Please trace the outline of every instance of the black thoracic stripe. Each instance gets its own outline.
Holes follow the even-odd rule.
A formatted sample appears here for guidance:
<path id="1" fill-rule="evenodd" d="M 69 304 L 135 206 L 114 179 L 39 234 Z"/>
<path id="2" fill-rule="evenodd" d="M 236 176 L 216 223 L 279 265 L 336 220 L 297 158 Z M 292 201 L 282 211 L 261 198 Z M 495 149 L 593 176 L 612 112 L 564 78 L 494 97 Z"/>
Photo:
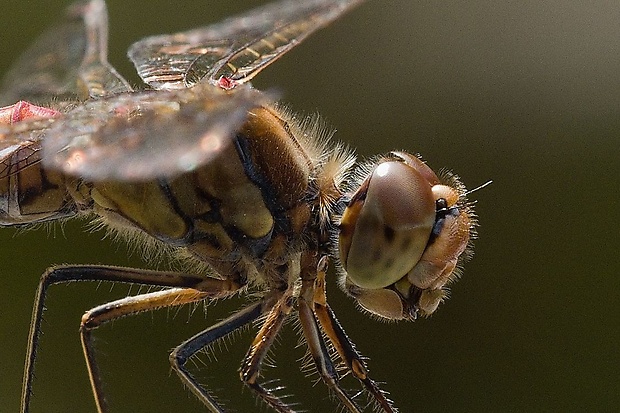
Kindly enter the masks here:
<path id="1" fill-rule="evenodd" d="M 161 190 L 177 215 L 180 216 L 187 226 L 188 228 L 188 232 L 183 241 L 188 244 L 195 242 L 194 232 L 194 225 L 193 220 L 182 211 L 175 196 L 173 194 L 168 181 L 164 179 L 157 179 L 158 185 Z M 173 242 L 176 243 L 177 241 Z"/>
<path id="2" fill-rule="evenodd" d="M 199 185 L 196 185 L 194 189 L 197 196 L 201 201 L 206 203 L 210 206 L 210 211 L 196 216 L 195 219 L 211 224 L 219 224 L 223 226 L 223 220 L 220 209 L 221 201 L 202 189 Z M 203 241 L 207 241 L 214 249 L 221 249 L 223 244 L 212 234 L 197 230 L 194 230 L 194 242 Z"/>
<path id="3" fill-rule="evenodd" d="M 214 224 L 218 223 L 222 224 L 223 220 L 221 213 L 221 200 L 213 196 L 207 192 L 202 189 L 199 185 L 195 185 L 194 190 L 196 194 L 200 201 L 208 204 L 210 208 L 208 212 L 201 214 L 197 215 L 196 218 L 207 223 Z"/>
<path id="4" fill-rule="evenodd" d="M 224 225 L 223 228 L 233 241 L 240 244 L 249 249 L 252 255 L 256 257 L 262 257 L 267 250 L 271 242 L 274 230 L 272 226 L 272 228 L 267 235 L 259 238 L 253 238 L 248 236 L 240 229 L 233 225 Z"/>
<path id="5" fill-rule="evenodd" d="M 224 225 L 224 219 L 221 214 L 221 207 L 222 201 L 207 192 L 196 186 L 196 195 L 203 201 L 209 204 L 210 208 L 209 212 L 200 215 L 195 218 L 208 223 L 216 224 L 220 224 L 231 240 L 237 244 L 242 245 L 249 250 L 253 256 L 260 257 L 266 252 L 272 237 L 273 229 L 266 235 L 257 239 L 250 237 L 234 225 Z M 209 243 L 215 237 L 196 231 L 195 240 L 207 239 Z M 218 240 L 217 245 L 221 246 Z"/>
<path id="6" fill-rule="evenodd" d="M 241 134 L 237 134 L 235 141 L 235 145 L 244 169 L 245 174 L 251 182 L 258 186 L 262 194 L 263 199 L 268 209 L 274 218 L 274 224 L 275 232 L 284 234 L 288 237 L 292 237 L 291 225 L 286 214 L 286 209 L 279 205 L 277 201 L 277 195 L 275 190 L 271 184 L 255 167 L 252 161 L 251 150 L 247 137 Z"/>
<path id="7" fill-rule="evenodd" d="M 195 186 L 196 194 L 203 202 L 209 203 L 210 211 L 196 216 L 197 219 L 207 223 L 220 225 L 232 241 L 249 249 L 254 256 L 259 257 L 266 251 L 271 240 L 271 232 L 267 235 L 258 239 L 253 239 L 233 225 L 224 225 L 224 219 L 221 214 L 221 207 L 222 201 L 203 190 L 199 186 Z M 196 230 L 194 236 L 195 241 L 204 240 L 210 243 L 213 247 L 217 249 L 222 247 L 220 242 L 216 237 L 211 234 Z"/>
<path id="8" fill-rule="evenodd" d="M 222 249 L 223 247 L 220 241 L 217 237 L 212 234 L 199 231 L 195 231 L 193 238 L 194 242 L 207 242 L 210 246 L 216 250 Z"/>

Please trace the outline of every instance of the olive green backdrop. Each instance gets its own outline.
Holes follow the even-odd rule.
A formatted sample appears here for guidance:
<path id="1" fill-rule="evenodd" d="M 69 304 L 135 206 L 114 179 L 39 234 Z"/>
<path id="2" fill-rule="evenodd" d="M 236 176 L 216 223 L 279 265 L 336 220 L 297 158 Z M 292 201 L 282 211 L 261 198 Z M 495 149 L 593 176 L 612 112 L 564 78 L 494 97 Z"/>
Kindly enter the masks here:
<path id="1" fill-rule="evenodd" d="M 373 0 L 321 32 L 261 74 L 254 84 L 259 88 L 278 87 L 295 111 L 320 114 L 338 130 L 336 137 L 356 148 L 362 157 L 396 148 L 420 152 L 433 168 L 447 167 L 456 171 L 470 188 L 492 179 L 494 184 L 474 194 L 480 223 L 475 259 L 467 265 L 463 279 L 453 286 L 452 298 L 430 319 L 412 323 L 384 324 L 366 318 L 330 283 L 329 299 L 349 334 L 368 357 L 372 375 L 386 385 L 402 412 L 545 411 L 613 411 L 620 403 L 618 240 L 620 101 L 620 3 L 604 1 L 397 1 Z M 27 333 L 33 296 L 40 273 L 52 263 L 100 263 L 141 266 L 138 254 L 129 255 L 126 246 L 103 239 L 103 232 L 85 233 L 83 223 L 72 223 L 18 234 L 12 229 L 0 229 L 0 413 L 17 411 Z M 191 314 L 187 308 L 120 320 L 96 334 L 113 412 L 188 412 L 204 410 L 170 372 L 167 357 L 169 349 L 240 305 L 234 301 Z M 80 315 L 89 307 L 131 293 L 125 285 L 71 285 L 51 290 L 31 412 L 94 412 L 94 408 L 79 344 L 78 331 Z M 199 0 L 181 2 L 142 0 L 132 2 L 110 1 L 111 62 L 134 82 L 138 80 L 123 53 L 131 42 L 146 35 L 183 30 L 216 21 L 262 2 Z M 62 13 L 65 1 L 0 1 L 0 73 L 4 72 L 31 40 Z M 314 412 L 336 411 L 325 389 L 300 373 L 296 360 L 304 354 L 289 326 L 273 355 L 277 368 L 268 370 L 269 377 L 281 377 L 304 406 Z M 201 379 L 240 411 L 259 411 L 249 391 L 243 390 L 235 372 L 252 335 L 245 334 L 215 354 L 218 361 L 199 367 Z"/>

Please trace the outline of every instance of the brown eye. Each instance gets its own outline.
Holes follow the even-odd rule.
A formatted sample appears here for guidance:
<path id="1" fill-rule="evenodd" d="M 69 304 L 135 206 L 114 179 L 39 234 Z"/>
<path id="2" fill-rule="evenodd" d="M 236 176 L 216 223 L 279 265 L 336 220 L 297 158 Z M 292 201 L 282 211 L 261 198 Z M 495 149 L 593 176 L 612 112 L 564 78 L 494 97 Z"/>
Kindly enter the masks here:
<path id="1" fill-rule="evenodd" d="M 419 171 L 405 163 L 397 161 L 384 161 L 377 166 L 361 187 L 367 192 L 365 197 L 353 197 L 353 201 L 346 209 L 342 218 L 340 240 L 340 253 L 342 264 L 353 284 L 366 289 L 376 289 L 388 286 L 399 280 L 416 265 L 426 248 L 435 220 L 435 199 L 429 182 Z"/>

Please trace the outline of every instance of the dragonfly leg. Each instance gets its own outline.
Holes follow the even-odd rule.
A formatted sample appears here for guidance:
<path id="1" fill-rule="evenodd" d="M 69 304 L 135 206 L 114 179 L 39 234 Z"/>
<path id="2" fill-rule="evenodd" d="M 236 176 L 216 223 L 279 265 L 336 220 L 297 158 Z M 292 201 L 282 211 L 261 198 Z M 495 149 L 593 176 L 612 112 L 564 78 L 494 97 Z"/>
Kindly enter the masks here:
<path id="1" fill-rule="evenodd" d="M 17 103 L 0 108 L 0 124 L 12 124 L 20 122 L 27 119 L 36 118 L 49 118 L 60 115 L 61 113 L 53 109 L 32 104 L 26 101 L 18 101 Z"/>
<path id="2" fill-rule="evenodd" d="M 286 403 L 279 397 L 274 394 L 274 390 L 280 390 L 283 388 L 269 389 L 263 386 L 259 381 L 261 365 L 268 351 L 278 334 L 285 320 L 293 309 L 294 299 L 290 294 L 284 294 L 278 300 L 268 313 L 262 326 L 255 338 L 242 363 L 240 370 L 240 377 L 244 384 L 254 391 L 260 398 L 276 411 L 280 413 L 294 413 L 290 405 Z"/>
<path id="3" fill-rule="evenodd" d="M 319 263 L 315 282 L 313 310 L 315 315 L 319 322 L 321 328 L 331 342 L 349 371 L 361 382 L 376 404 L 378 411 L 382 411 L 386 413 L 395 413 L 398 411 L 387 397 L 387 393 L 380 389 L 377 383 L 370 378 L 364 360 L 346 334 L 326 301 L 325 278 L 327 267 L 327 258 L 323 257 Z"/>
<path id="4" fill-rule="evenodd" d="M 122 316 L 169 306 L 175 306 L 210 298 L 221 298 L 234 294 L 242 285 L 230 280 L 222 280 L 181 273 L 106 266 L 60 266 L 50 268 L 42 275 L 35 299 L 28 342 L 22 389 L 21 407 L 20 411 L 24 413 L 28 412 L 32 390 L 32 384 L 34 376 L 34 368 L 40 335 L 43 313 L 48 290 L 51 285 L 77 281 L 102 281 L 119 282 L 164 287 L 175 287 L 174 289 L 140 295 L 119 300 L 94 308 L 83 316 L 81 329 L 82 341 L 93 389 L 100 412 L 105 411 L 106 407 L 100 388 L 99 380 L 90 342 L 90 331 L 102 324 Z"/>
<path id="5" fill-rule="evenodd" d="M 302 298 L 299 304 L 299 316 L 303 332 L 308 348 L 322 380 L 329 388 L 340 400 L 345 408 L 351 413 L 360 413 L 359 408 L 347 393 L 343 389 L 340 384 L 337 370 L 334 366 L 320 331 L 315 317 L 311 308 L 311 304 Z"/>
<path id="6" fill-rule="evenodd" d="M 339 376 L 337 368 L 334 365 L 321 332 L 315 315 L 313 311 L 318 272 L 321 272 L 324 276 L 327 266 L 327 257 L 321 257 L 317 254 L 305 254 L 302 260 L 302 264 L 301 279 L 302 281 L 298 304 L 299 318 L 305 340 L 311 357 L 322 380 L 328 387 L 340 400 L 344 408 L 351 413 L 361 413 L 360 409 L 339 383 Z"/>
<path id="7" fill-rule="evenodd" d="M 167 307 L 184 305 L 203 300 L 209 297 L 209 293 L 183 288 L 173 288 L 165 290 L 128 297 L 98 306 L 86 312 L 82 318 L 80 329 L 81 340 L 90 380 L 97 407 L 99 413 L 109 411 L 103 392 L 100 371 L 97 364 L 92 339 L 92 331 L 106 323 L 125 316 Z"/>
<path id="8" fill-rule="evenodd" d="M 189 359 L 201 350 L 232 332 L 257 319 L 263 312 L 263 303 L 260 302 L 243 309 L 190 338 L 174 349 L 170 356 L 170 362 L 172 367 L 179 376 L 181 380 L 208 409 L 214 413 L 223 413 L 225 412 L 215 399 L 192 375 L 187 368 L 186 364 Z"/>

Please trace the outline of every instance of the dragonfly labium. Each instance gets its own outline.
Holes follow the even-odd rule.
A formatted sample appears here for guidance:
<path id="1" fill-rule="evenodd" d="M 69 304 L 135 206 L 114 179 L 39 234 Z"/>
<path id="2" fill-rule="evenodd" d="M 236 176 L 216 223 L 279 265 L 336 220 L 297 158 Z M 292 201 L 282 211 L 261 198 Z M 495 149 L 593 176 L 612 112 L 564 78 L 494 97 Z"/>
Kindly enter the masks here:
<path id="1" fill-rule="evenodd" d="M 107 15 L 104 0 L 90 0 L 71 5 L 63 22 L 47 32 L 26 51 L 6 77 L 1 97 L 6 105 L 0 111 L 0 226 L 23 226 L 87 215 L 106 224 L 110 231 L 181 259 L 194 271 L 178 272 L 91 265 L 51 267 L 42 275 L 35 302 L 26 358 L 21 409 L 28 412 L 32 392 L 35 359 L 47 291 L 54 284 L 85 280 L 137 284 L 164 288 L 116 300 L 85 312 L 79 330 L 98 412 L 108 412 L 93 346 L 93 331 L 109 321 L 140 312 L 224 298 L 239 294 L 249 297 L 247 306 L 183 342 L 169 355 L 172 368 L 210 412 L 226 411 L 188 369 L 188 360 L 241 327 L 254 324 L 258 330 L 240 366 L 240 378 L 258 397 L 277 412 L 294 412 L 278 392 L 261 381 L 261 364 L 287 318 L 296 318 L 317 373 L 347 412 L 397 412 L 395 405 L 369 375 L 365 361 L 345 333 L 326 300 L 326 272 L 330 261 L 337 271 L 337 284 L 365 313 L 384 320 L 411 320 L 432 314 L 447 295 L 447 285 L 458 277 L 461 263 L 469 257 L 476 223 L 464 187 L 454 174 L 437 175 L 417 156 L 397 150 L 356 164 L 352 151 L 326 137 L 315 122 L 300 120 L 275 102 L 275 93 L 256 91 L 248 81 L 316 30 L 332 22 L 363 0 L 282 0 L 215 24 L 177 34 L 148 37 L 133 44 L 127 53 L 146 86 L 136 91 L 107 61 Z M 344 388 L 339 378 L 347 372 L 360 381 L 361 392 Z"/>

